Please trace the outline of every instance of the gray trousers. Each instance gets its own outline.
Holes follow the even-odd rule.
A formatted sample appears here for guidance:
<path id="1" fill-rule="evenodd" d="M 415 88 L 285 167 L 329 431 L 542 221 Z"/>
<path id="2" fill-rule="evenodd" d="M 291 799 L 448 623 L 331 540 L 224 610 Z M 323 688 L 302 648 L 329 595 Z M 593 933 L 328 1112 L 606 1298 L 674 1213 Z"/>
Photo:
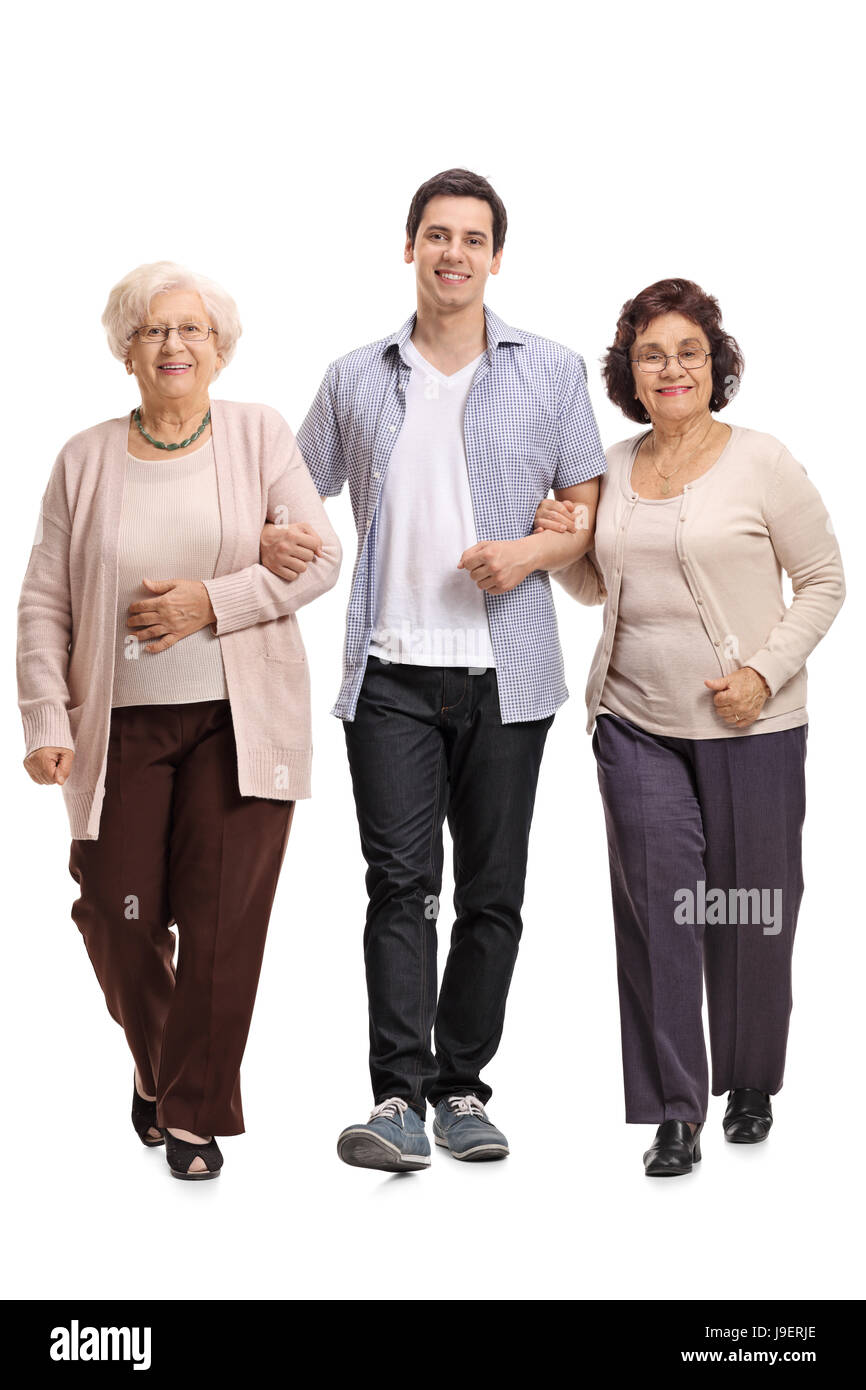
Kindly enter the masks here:
<path id="1" fill-rule="evenodd" d="M 600 715 L 592 741 L 606 820 L 616 941 L 627 1123 L 657 1123 L 670 1119 L 704 1121 L 708 1102 L 708 1070 L 702 1023 L 702 966 L 706 981 L 713 1095 L 748 1086 L 774 1095 L 782 1086 L 791 1002 L 791 955 L 802 889 L 801 834 L 805 811 L 806 725 L 779 732 L 713 739 L 687 739 L 653 735 L 616 716 Z"/>

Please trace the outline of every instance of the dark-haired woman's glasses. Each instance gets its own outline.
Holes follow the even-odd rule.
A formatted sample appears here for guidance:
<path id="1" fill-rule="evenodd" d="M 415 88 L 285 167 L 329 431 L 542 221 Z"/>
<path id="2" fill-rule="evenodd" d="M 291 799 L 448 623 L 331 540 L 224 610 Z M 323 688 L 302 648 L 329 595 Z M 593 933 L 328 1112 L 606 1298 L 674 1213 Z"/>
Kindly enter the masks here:
<path id="1" fill-rule="evenodd" d="M 637 363 L 641 371 L 650 373 L 659 372 L 664 369 L 671 358 L 676 358 L 683 369 L 690 370 L 703 367 L 711 354 L 701 349 L 687 349 L 675 354 L 665 355 L 658 351 L 650 350 L 640 353 L 637 357 L 629 360 Z"/>

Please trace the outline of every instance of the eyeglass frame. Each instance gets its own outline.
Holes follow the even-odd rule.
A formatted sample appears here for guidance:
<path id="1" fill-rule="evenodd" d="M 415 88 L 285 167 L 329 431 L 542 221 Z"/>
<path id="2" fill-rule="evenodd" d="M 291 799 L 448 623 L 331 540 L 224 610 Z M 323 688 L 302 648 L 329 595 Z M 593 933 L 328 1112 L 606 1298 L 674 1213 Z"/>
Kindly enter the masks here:
<path id="1" fill-rule="evenodd" d="M 647 374 L 658 374 L 665 370 L 667 366 L 667 362 L 672 358 L 676 359 L 683 370 L 688 371 L 694 369 L 699 370 L 706 366 L 707 361 L 714 355 L 710 352 L 704 349 L 705 355 L 705 361 L 699 367 L 695 367 L 694 364 L 690 367 L 682 363 L 678 354 L 671 354 L 665 355 L 665 360 L 663 366 L 659 368 L 648 368 L 641 367 L 639 357 L 629 358 L 630 363 L 637 364 L 640 370 Z"/>
<path id="2" fill-rule="evenodd" d="M 201 329 L 207 328 L 206 338 L 190 339 L 181 338 L 180 331 L 181 325 L 144 324 L 132 331 L 129 336 L 129 341 L 133 337 L 138 337 L 140 343 L 149 342 L 160 346 L 168 341 L 172 332 L 177 332 L 180 342 L 207 342 L 211 334 L 218 336 L 218 330 L 209 325 L 198 324 L 194 326 Z M 161 338 L 148 340 L 139 336 L 144 328 L 159 328 L 165 331 Z"/>

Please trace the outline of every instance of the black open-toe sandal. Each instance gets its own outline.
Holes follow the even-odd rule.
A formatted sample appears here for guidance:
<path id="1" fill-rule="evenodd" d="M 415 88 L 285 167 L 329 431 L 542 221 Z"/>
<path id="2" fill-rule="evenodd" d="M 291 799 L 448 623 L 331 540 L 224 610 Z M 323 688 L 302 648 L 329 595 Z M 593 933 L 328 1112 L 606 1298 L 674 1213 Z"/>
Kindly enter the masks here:
<path id="1" fill-rule="evenodd" d="M 134 1080 L 134 1088 L 131 1117 L 133 1125 L 142 1143 L 148 1147 L 160 1147 L 164 1142 L 161 1131 L 159 1137 L 150 1136 L 148 1132 L 151 1128 L 158 1129 L 156 1102 L 147 1100 L 139 1095 Z"/>
<path id="2" fill-rule="evenodd" d="M 166 1147 L 166 1157 L 172 1176 L 184 1180 L 208 1180 L 218 1177 L 223 1164 L 223 1156 L 214 1138 L 206 1144 L 197 1145 L 177 1138 L 166 1129 L 162 1129 Z M 190 1166 L 196 1157 L 200 1157 L 206 1165 L 206 1171 L 189 1171 Z"/>

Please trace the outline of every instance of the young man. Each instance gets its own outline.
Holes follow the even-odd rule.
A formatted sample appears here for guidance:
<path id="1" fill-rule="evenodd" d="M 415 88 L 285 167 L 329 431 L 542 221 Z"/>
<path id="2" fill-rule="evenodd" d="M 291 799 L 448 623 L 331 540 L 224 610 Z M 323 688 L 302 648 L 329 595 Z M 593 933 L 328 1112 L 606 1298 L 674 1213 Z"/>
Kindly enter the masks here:
<path id="1" fill-rule="evenodd" d="M 348 477 L 359 542 L 348 613 L 343 682 L 333 713 L 343 720 L 369 893 L 364 945 L 370 1020 L 370 1067 L 375 1104 L 369 1123 L 350 1126 L 339 1135 L 338 1154 L 348 1164 L 392 1171 L 422 1169 L 431 1162 L 424 1126 L 427 1099 L 435 1106 L 434 1138 L 457 1158 L 472 1161 L 506 1157 L 509 1145 L 484 1112 L 492 1090 L 479 1076 L 498 1048 L 521 929 L 528 840 L 542 751 L 555 711 L 567 697 L 548 572 L 572 563 L 590 544 L 603 457 L 581 357 L 554 342 L 509 327 L 483 304 L 486 282 L 500 270 L 507 220 L 503 204 L 486 179 L 457 168 L 437 175 L 420 187 L 410 206 L 404 260 L 415 267 L 418 309 L 396 333 L 332 362 L 297 439 L 321 496 L 337 496 Z M 456 918 L 437 1001 L 436 923 L 443 862 L 442 826 L 446 816 L 453 841 Z M 585 525 L 572 534 L 533 533 L 535 508 L 553 487 L 556 498 L 573 501 Z M 280 533 L 265 528 L 264 563 L 280 568 Z"/>

